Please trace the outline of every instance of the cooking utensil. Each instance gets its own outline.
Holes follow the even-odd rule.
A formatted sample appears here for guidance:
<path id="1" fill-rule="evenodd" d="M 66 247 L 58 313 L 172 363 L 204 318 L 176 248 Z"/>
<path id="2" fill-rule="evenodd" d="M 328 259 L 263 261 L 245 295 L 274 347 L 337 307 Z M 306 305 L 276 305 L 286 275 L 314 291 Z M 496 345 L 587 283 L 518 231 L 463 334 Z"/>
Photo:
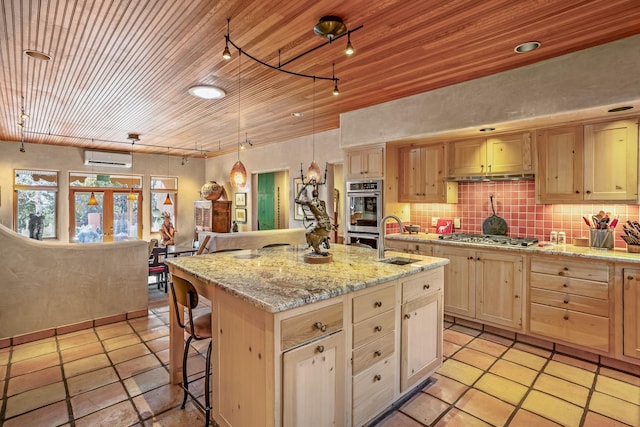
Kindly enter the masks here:
<path id="1" fill-rule="evenodd" d="M 592 228 L 592 225 L 590 221 L 584 216 L 582 218 L 586 224 L 589 228 Z"/>
<path id="2" fill-rule="evenodd" d="M 613 219 L 613 222 L 612 220 L 609 226 L 609 228 L 615 228 L 618 222 L 618 218 L 614 218 L 616 219 Z"/>
<path id="3" fill-rule="evenodd" d="M 496 214 L 493 202 L 493 195 L 490 195 L 490 202 L 493 214 L 493 215 L 485 219 L 482 226 L 482 230 L 484 234 L 499 235 L 506 235 L 507 231 L 507 225 L 506 221 L 502 218 L 496 215 Z"/>

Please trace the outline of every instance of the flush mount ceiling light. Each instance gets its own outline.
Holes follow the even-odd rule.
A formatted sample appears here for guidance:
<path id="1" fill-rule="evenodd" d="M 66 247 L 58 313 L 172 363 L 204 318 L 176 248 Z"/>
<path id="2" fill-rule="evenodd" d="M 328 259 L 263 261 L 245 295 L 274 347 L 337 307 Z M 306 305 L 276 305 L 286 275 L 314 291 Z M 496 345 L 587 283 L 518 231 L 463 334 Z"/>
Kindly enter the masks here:
<path id="1" fill-rule="evenodd" d="M 229 60 L 231 56 L 229 49 L 229 44 L 239 51 L 239 54 L 243 53 L 252 60 L 258 63 L 274 70 L 284 72 L 291 75 L 321 80 L 329 80 L 334 82 L 334 87 L 333 94 L 338 96 L 337 84 L 339 79 L 334 74 L 330 77 L 311 75 L 295 72 L 283 68 L 283 67 L 300 58 L 346 35 L 348 36 L 348 42 L 344 53 L 351 56 L 355 51 L 350 39 L 350 34 L 362 28 L 363 24 L 352 30 L 348 30 L 341 18 L 334 16 L 324 16 L 314 27 L 314 33 L 329 40 L 324 43 L 314 47 L 284 62 L 280 61 L 280 51 L 278 51 L 278 65 L 276 66 L 265 62 L 253 56 L 245 51 L 233 42 L 230 38 L 230 19 L 227 20 L 228 28 L 225 37 L 225 48 L 222 55 L 225 60 Z"/>
<path id="2" fill-rule="evenodd" d="M 541 43 L 536 41 L 529 41 L 531 42 L 527 42 L 517 45 L 513 50 L 517 53 L 525 53 L 530 52 L 537 49 L 541 46 Z"/>
<path id="3" fill-rule="evenodd" d="M 34 50 L 25 50 L 24 53 L 27 56 L 38 60 L 47 61 L 51 60 L 52 58 L 51 56 L 43 52 L 38 51 Z"/>
<path id="4" fill-rule="evenodd" d="M 196 85 L 188 88 L 188 93 L 196 97 L 204 99 L 221 99 L 226 96 L 226 92 L 222 89 L 214 86 L 208 85 Z"/>

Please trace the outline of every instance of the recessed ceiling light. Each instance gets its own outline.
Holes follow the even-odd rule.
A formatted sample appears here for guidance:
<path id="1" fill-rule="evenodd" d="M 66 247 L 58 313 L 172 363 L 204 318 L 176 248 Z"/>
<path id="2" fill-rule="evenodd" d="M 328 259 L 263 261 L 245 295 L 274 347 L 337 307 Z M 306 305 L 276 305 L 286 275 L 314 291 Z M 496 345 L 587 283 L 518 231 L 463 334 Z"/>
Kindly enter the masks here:
<path id="1" fill-rule="evenodd" d="M 538 49 L 541 45 L 541 43 L 536 41 L 529 41 L 531 42 L 526 42 L 519 45 L 514 48 L 515 53 L 525 53 Z"/>
<path id="2" fill-rule="evenodd" d="M 304 116 L 304 113 L 302 112 L 295 112 L 291 113 L 291 116 L 294 117 L 299 118 Z"/>
<path id="3" fill-rule="evenodd" d="M 486 128 L 482 128 L 481 127 L 480 132 L 490 132 L 495 130 L 495 128 L 491 127 L 484 127 Z"/>
<path id="4" fill-rule="evenodd" d="M 610 109 L 607 111 L 611 113 L 624 111 L 629 110 L 635 108 L 632 106 L 620 106 L 622 107 L 618 107 Z"/>
<path id="5" fill-rule="evenodd" d="M 188 92 L 193 96 L 198 97 L 204 99 L 221 99 L 226 96 L 226 92 L 218 87 L 207 85 L 197 85 L 189 88 Z"/>
<path id="6" fill-rule="evenodd" d="M 24 53 L 25 55 L 38 60 L 47 61 L 51 60 L 52 58 L 51 56 L 45 53 L 39 51 L 31 50 L 25 50 Z"/>

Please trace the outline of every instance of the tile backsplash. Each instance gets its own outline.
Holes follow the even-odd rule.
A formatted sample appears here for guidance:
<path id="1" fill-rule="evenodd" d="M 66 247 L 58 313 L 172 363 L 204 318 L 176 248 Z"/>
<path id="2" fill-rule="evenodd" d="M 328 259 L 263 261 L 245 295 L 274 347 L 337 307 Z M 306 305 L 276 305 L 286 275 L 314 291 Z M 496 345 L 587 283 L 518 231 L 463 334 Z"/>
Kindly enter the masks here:
<path id="1" fill-rule="evenodd" d="M 600 211 L 610 212 L 612 217 L 619 217 L 619 224 L 616 228 L 615 247 L 625 248 L 625 243 L 619 236 L 623 233 L 622 224 L 628 220 L 634 221 L 639 220 L 639 206 L 623 204 L 567 204 L 545 205 L 535 203 L 535 185 L 534 180 L 518 181 L 470 182 L 459 183 L 459 204 L 412 204 L 410 211 L 410 222 L 421 226 L 421 231 L 435 233 L 437 228 L 431 225 L 431 217 L 447 219 L 460 218 L 461 227 L 454 232 L 473 233 L 482 233 L 482 225 L 484 220 L 492 215 L 489 197 L 493 193 L 496 213 L 508 223 L 508 235 L 519 237 L 534 237 L 547 242 L 551 231 L 565 231 L 567 238 L 567 243 L 571 244 L 574 237 L 589 237 L 589 229 L 583 220 L 582 216 L 589 218 Z"/>

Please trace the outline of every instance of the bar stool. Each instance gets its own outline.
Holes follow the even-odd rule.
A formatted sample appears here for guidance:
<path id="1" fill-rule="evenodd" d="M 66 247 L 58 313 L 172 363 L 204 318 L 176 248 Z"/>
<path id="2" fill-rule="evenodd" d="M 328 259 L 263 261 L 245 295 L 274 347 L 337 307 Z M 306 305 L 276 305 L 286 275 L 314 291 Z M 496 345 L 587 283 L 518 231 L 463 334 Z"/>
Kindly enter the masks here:
<path id="1" fill-rule="evenodd" d="M 176 313 L 176 318 L 179 326 L 188 332 L 189 336 L 185 343 L 182 368 L 183 378 L 182 385 L 184 392 L 184 396 L 181 409 L 185 408 L 187 397 L 190 396 L 196 405 L 205 412 L 206 420 L 205 426 L 209 427 L 211 411 L 210 392 L 211 361 L 212 345 L 212 336 L 211 311 L 193 318 L 193 310 L 198 306 L 199 298 L 197 291 L 191 283 L 179 277 L 174 276 L 173 281 L 170 285 L 172 290 L 173 299 L 173 303 Z M 204 340 L 206 339 L 210 340 L 207 351 L 204 377 L 205 381 L 205 401 L 204 405 L 189 389 L 189 384 L 202 379 L 201 377 L 188 381 L 187 366 L 187 361 L 190 345 L 193 340 Z M 183 323 L 181 319 L 178 303 L 187 308 L 188 316 L 188 321 Z"/>

